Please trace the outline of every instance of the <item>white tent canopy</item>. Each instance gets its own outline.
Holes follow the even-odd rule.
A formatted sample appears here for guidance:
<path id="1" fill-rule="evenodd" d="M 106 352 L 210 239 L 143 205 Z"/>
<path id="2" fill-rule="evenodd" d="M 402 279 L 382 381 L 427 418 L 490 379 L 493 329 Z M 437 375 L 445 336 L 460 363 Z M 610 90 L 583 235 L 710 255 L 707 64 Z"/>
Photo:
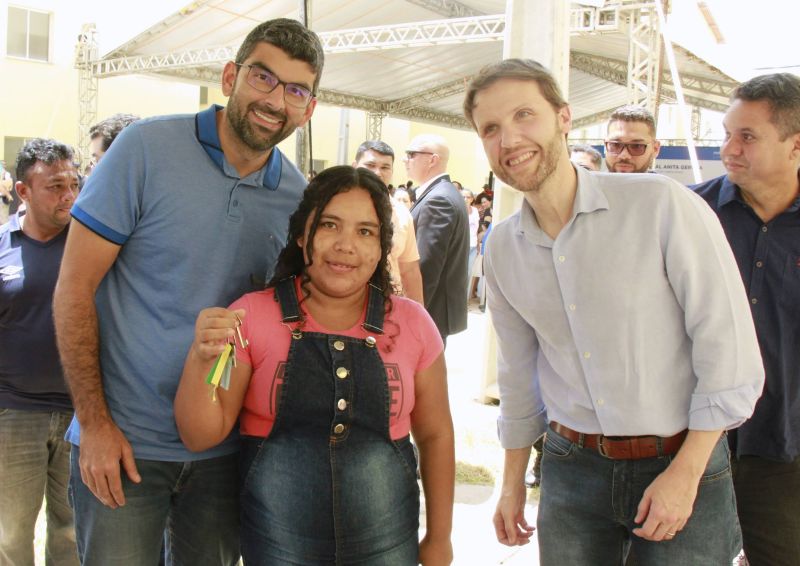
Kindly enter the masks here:
<path id="1" fill-rule="evenodd" d="M 500 59 L 505 28 L 505 1 L 496 0 L 310 0 L 310 27 L 322 37 L 326 54 L 326 63 L 318 97 L 321 103 L 364 110 L 379 116 L 384 115 L 457 127 L 467 127 L 460 110 L 466 83 L 482 66 Z M 259 22 L 278 17 L 300 18 L 299 0 L 197 0 L 100 57 L 89 56 L 93 79 L 129 73 L 156 74 L 207 85 L 217 85 L 223 64 L 232 59 L 245 34 Z M 607 0 L 572 4 L 569 96 L 576 128 L 603 121 L 611 110 L 629 101 L 629 64 L 632 40 L 630 14 L 653 3 L 624 0 Z M 676 58 L 687 103 L 704 108 L 724 110 L 735 80 L 681 47 L 677 49 Z M 654 82 L 658 83 L 662 101 L 674 100 L 673 82 L 666 65 Z"/>

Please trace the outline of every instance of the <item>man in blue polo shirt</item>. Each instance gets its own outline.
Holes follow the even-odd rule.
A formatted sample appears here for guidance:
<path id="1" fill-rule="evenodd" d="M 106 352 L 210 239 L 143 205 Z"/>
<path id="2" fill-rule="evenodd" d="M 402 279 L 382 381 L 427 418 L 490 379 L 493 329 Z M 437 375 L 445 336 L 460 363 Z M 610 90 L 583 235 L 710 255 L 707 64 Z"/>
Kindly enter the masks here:
<path id="1" fill-rule="evenodd" d="M 224 65 L 221 90 L 230 99 L 226 108 L 215 106 L 194 116 L 169 116 L 142 120 L 126 128 L 104 156 L 72 210 L 76 221 L 68 239 L 54 302 L 58 346 L 77 414 L 66 436 L 74 444 L 71 481 L 79 552 L 84 564 L 152 565 L 158 562 L 162 534 L 169 564 L 235 564 L 238 558 L 237 439 L 233 437 L 212 450 L 193 454 L 182 445 L 174 422 L 172 404 L 198 311 L 211 305 L 224 306 L 267 281 L 286 238 L 289 217 L 300 200 L 306 180 L 275 146 L 312 117 L 324 57 L 318 37 L 294 20 L 280 19 L 259 24 L 246 38 L 234 61 Z"/>
<path id="2" fill-rule="evenodd" d="M 752 416 L 731 435 L 734 454 L 734 485 L 746 556 L 752 566 L 796 565 L 800 559 L 800 384 L 800 182 L 797 177 L 800 164 L 800 78 L 787 72 L 756 77 L 742 84 L 733 92 L 731 104 L 723 120 L 726 136 L 720 154 L 728 174 L 694 187 L 717 213 L 736 257 L 748 296 L 766 372 L 765 388 Z"/>
<path id="3" fill-rule="evenodd" d="M 78 191 L 78 177 L 71 147 L 54 140 L 37 138 L 26 143 L 18 154 L 16 192 L 27 207 L 26 214 L 15 213 L 0 229 L 0 487 L 0 564 L 34 564 L 34 529 L 44 496 L 46 496 L 48 561 L 60 565 L 78 564 L 72 515 L 67 499 L 70 447 L 63 437 L 73 413 L 57 352 L 52 317 L 52 299 L 70 220 L 70 210 Z"/>

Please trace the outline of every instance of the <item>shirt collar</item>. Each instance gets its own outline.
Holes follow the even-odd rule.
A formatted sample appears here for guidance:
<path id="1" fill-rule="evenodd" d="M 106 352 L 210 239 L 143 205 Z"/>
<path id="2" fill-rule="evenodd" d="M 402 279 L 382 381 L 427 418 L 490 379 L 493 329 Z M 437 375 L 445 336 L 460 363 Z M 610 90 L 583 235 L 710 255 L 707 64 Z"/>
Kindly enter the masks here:
<path id="1" fill-rule="evenodd" d="M 579 213 L 590 213 L 599 210 L 605 210 L 609 209 L 609 203 L 605 194 L 599 186 L 595 174 L 589 172 L 582 167 L 573 165 L 577 173 L 578 183 L 575 201 L 573 208 L 573 220 Z"/>
<path id="2" fill-rule="evenodd" d="M 600 210 L 609 210 L 608 200 L 604 192 L 600 189 L 594 176 L 584 169 L 573 165 L 577 172 L 577 188 L 573 206 L 573 212 L 567 226 L 573 223 L 579 214 L 586 214 Z M 553 241 L 540 229 L 533 210 L 527 200 L 523 200 L 520 216 L 519 231 L 533 236 L 535 241 L 548 242 Z"/>
<path id="3" fill-rule="evenodd" d="M 722 184 L 718 196 L 718 209 L 734 201 L 745 202 L 741 197 L 739 188 L 726 175 L 722 182 Z"/>
<path id="4" fill-rule="evenodd" d="M 9 228 L 9 232 L 21 231 L 22 229 L 20 222 L 20 213 L 18 212 L 14 214 L 9 216 L 8 222 Z"/>
<path id="5" fill-rule="evenodd" d="M 417 190 L 418 194 L 418 199 L 420 195 L 424 194 L 427 189 L 439 179 L 448 175 L 446 172 L 441 174 L 433 177 L 424 183 L 420 185 Z"/>
<path id="6" fill-rule="evenodd" d="M 734 183 L 726 175 L 723 180 L 718 196 L 718 209 L 732 202 L 739 202 L 745 204 L 747 204 L 741 195 L 741 189 Z M 799 193 L 793 202 L 783 213 L 793 213 L 800 210 L 800 195 Z"/>
<path id="7" fill-rule="evenodd" d="M 195 118 L 196 136 L 203 149 L 222 172 L 227 175 L 236 177 L 234 169 L 230 166 L 225 158 L 218 135 L 216 117 L 217 113 L 224 108 L 213 103 L 209 108 L 198 113 Z M 256 175 L 262 179 L 256 178 L 256 183 L 260 182 L 264 187 L 270 190 L 277 190 L 280 181 L 282 166 L 281 154 L 277 147 L 273 147 L 266 164 Z"/>

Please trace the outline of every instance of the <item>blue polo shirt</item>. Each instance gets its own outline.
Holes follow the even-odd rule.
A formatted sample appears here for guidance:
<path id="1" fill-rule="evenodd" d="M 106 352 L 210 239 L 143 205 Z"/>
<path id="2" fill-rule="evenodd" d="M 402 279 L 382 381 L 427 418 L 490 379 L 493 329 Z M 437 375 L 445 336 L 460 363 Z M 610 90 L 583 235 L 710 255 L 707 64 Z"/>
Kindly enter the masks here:
<path id="1" fill-rule="evenodd" d="M 213 306 L 226 306 L 245 293 L 263 288 L 286 241 L 289 215 L 296 209 L 306 184 L 302 174 L 274 147 L 264 168 L 242 179 L 223 155 L 216 127 L 218 105 L 196 115 L 168 116 L 142 120 L 123 130 L 90 177 L 71 211 L 75 219 L 102 237 L 120 246 L 119 255 L 99 287 L 96 296 L 100 341 L 100 360 L 105 394 L 112 416 L 133 446 L 135 457 L 155 460 L 182 461 L 219 456 L 237 450 L 235 437 L 204 453 L 190 453 L 180 441 L 173 415 L 173 401 L 187 352 L 193 340 L 195 319 L 201 309 Z M 74 420 L 66 437 L 77 445 L 80 440 L 78 422 Z"/>
<path id="2" fill-rule="evenodd" d="M 56 345 L 52 313 L 52 298 L 64 249 L 67 229 L 45 243 L 29 238 L 21 229 L 18 214 L 14 214 L 0 229 L 0 408 L 40 411 L 72 410 L 72 405 L 63 376 Z"/>
<path id="3" fill-rule="evenodd" d="M 775 460 L 790 461 L 800 456 L 800 197 L 785 211 L 767 223 L 763 222 L 741 196 L 740 189 L 725 176 L 692 187 L 716 211 L 732 248 L 748 295 L 762 354 L 766 375 L 765 388 L 752 417 L 734 432 L 737 455 L 754 455 Z"/>

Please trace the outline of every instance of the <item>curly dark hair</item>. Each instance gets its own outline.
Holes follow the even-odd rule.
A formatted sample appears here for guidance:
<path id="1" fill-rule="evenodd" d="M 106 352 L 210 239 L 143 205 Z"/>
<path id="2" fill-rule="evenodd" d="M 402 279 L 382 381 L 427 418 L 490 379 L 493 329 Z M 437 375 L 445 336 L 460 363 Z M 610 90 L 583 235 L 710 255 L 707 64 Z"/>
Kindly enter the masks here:
<path id="1" fill-rule="evenodd" d="M 369 282 L 381 290 L 387 310 L 390 305 L 390 297 L 393 291 L 387 258 L 392 246 L 392 207 L 386 187 L 376 175 L 367 169 L 344 166 L 334 166 L 321 172 L 309 182 L 299 206 L 290 218 L 287 242 L 278 258 L 274 276 L 267 284 L 267 288 L 275 287 L 277 283 L 291 276 L 301 277 L 305 297 L 309 297 L 310 291 L 305 285 L 309 280 L 303 250 L 296 242 L 303 236 L 308 218 L 313 217 L 305 247 L 305 254 L 312 259 L 314 237 L 322 214 L 330 201 L 335 195 L 357 188 L 365 189 L 371 197 L 380 225 L 381 258 Z"/>
<path id="2" fill-rule="evenodd" d="M 73 149 L 69 146 L 56 140 L 43 138 L 35 138 L 28 141 L 20 150 L 17 156 L 16 163 L 16 177 L 18 181 L 27 182 L 27 175 L 29 170 L 34 167 L 37 162 L 41 162 L 47 165 L 51 165 L 59 161 L 68 161 L 72 162 L 74 155 Z"/>

